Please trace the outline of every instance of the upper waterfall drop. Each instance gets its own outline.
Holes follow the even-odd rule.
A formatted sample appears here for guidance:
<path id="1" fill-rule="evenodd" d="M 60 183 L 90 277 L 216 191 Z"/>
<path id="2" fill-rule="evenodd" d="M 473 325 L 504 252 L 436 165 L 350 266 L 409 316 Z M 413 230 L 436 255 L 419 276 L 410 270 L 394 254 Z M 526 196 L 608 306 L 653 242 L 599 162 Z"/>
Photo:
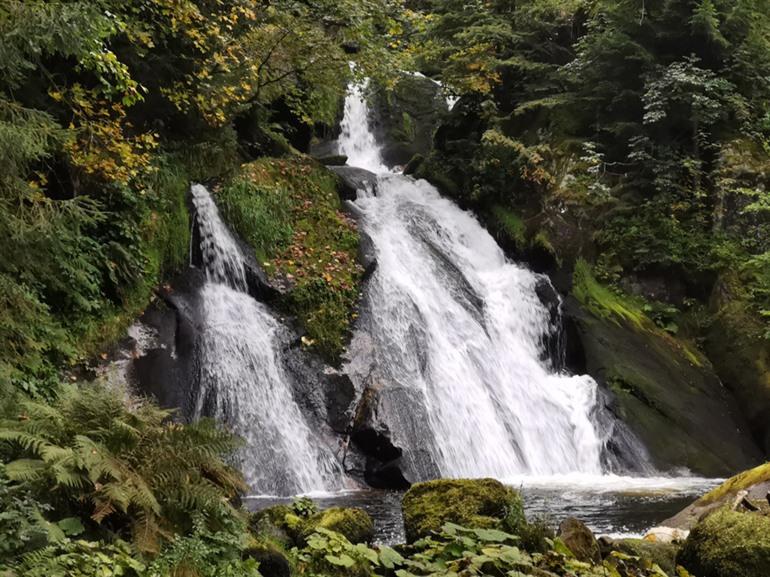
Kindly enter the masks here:
<path id="1" fill-rule="evenodd" d="M 370 125 L 369 110 L 365 100 L 368 81 L 361 83 L 352 84 L 349 88 L 344 104 L 344 115 L 341 124 L 341 132 L 338 142 L 340 153 L 346 155 L 350 165 L 368 170 L 375 173 L 387 172 L 388 168 L 384 164 L 380 150 L 377 144 Z"/>
<path id="2" fill-rule="evenodd" d="M 192 185 L 192 195 L 204 268 L 208 280 L 200 292 L 202 319 L 198 341 L 198 389 L 195 393 L 194 418 L 209 415 L 226 424 L 246 442 L 237 454 L 239 464 L 252 490 L 260 494 L 286 495 L 341 488 L 340 467 L 330 449 L 314 434 L 293 397 L 290 378 L 283 366 L 282 354 L 284 329 L 266 306 L 253 299 L 247 292 L 244 258 L 236 241 L 224 223 L 208 190 L 200 185 Z"/>
<path id="3" fill-rule="evenodd" d="M 536 291 L 537 283 L 548 280 L 508 261 L 499 246 L 473 216 L 439 194 L 431 184 L 396 174 L 380 174 L 376 195 L 360 194 L 356 204 L 361 214 L 361 229 L 372 239 L 378 265 L 366 288 L 365 313 L 356 338 L 365 333 L 375 357 L 371 371 L 364 375 L 350 372 L 362 388 L 374 383 L 381 391 L 384 386 L 400 407 L 391 412 L 389 425 L 394 442 L 405 451 L 404 459 L 417 479 L 435 476 L 512 478 L 522 475 L 548 475 L 575 472 L 601 475 L 604 450 L 611 430 L 603 431 L 599 423 L 598 385 L 591 377 L 559 374 L 544 357 L 544 341 L 556 330 Z M 361 87 L 348 91 L 341 147 L 351 164 L 384 173 L 377 145 L 369 127 L 368 111 Z"/>

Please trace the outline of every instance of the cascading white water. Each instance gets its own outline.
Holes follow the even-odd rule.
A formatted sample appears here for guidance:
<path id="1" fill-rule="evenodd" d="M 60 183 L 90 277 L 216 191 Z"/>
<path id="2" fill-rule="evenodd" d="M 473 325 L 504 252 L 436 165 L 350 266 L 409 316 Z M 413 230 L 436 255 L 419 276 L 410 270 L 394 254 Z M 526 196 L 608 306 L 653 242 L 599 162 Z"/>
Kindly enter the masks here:
<path id="1" fill-rule="evenodd" d="M 338 142 L 340 153 L 348 156 L 348 164 L 377 173 L 389 171 L 384 164 L 381 153 L 371 129 L 368 108 L 365 99 L 368 82 L 363 83 L 351 85 L 344 103 L 344 115 L 341 124 L 341 132 Z"/>
<path id="2" fill-rule="evenodd" d="M 203 262 L 208 280 L 200 292 L 203 319 L 199 341 L 199 388 L 196 398 L 195 418 L 208 414 L 228 424 L 233 431 L 245 440 L 245 445 L 239 452 L 239 465 L 253 491 L 263 494 L 289 495 L 339 487 L 339 467 L 331 452 L 312 432 L 292 395 L 290 381 L 281 361 L 281 325 L 264 305 L 254 300 L 248 293 L 244 260 L 236 242 L 221 219 L 209 191 L 201 185 L 193 185 L 192 190 Z"/>
<path id="3" fill-rule="evenodd" d="M 604 438 L 596 423 L 597 385 L 590 377 L 556 374 L 543 357 L 543 339 L 553 331 L 548 312 L 536 295 L 536 283 L 546 280 L 507 260 L 500 248 L 474 217 L 440 195 L 429 183 L 391 174 L 379 176 L 376 196 L 360 192 L 356 204 L 362 213 L 361 229 L 373 239 L 378 266 L 369 282 L 366 301 L 368 313 L 361 330 L 366 332 L 376 357 L 369 382 L 403 392 L 403 410 L 396 411 L 391 431 L 406 453 L 428 453 L 431 464 L 443 476 L 491 476 L 503 479 L 523 474 L 543 475 L 572 472 L 601 473 Z M 341 147 L 353 165 L 384 173 L 374 139 L 369 130 L 368 110 L 359 88 L 348 93 Z M 423 465 L 423 476 L 434 475 Z"/>

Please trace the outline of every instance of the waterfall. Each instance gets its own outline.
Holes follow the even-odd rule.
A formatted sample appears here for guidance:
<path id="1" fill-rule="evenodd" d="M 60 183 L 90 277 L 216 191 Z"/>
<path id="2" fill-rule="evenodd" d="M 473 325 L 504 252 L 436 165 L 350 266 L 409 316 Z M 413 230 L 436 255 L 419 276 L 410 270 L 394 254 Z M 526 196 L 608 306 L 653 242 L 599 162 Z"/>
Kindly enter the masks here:
<path id="1" fill-rule="evenodd" d="M 192 185 L 192 195 L 203 263 L 207 280 L 200 292 L 202 320 L 198 345 L 199 385 L 195 400 L 195 417 L 210 415 L 225 423 L 246 442 L 237 455 L 240 467 L 253 491 L 263 494 L 288 495 L 339 487 L 339 467 L 331 452 L 311 430 L 292 394 L 291 384 L 282 362 L 283 327 L 267 308 L 248 295 L 244 259 L 237 243 L 221 219 L 216 206 L 208 190 L 200 185 Z"/>
<path id="2" fill-rule="evenodd" d="M 344 103 L 344 115 L 341 124 L 341 132 L 338 142 L 340 153 L 346 155 L 348 159 L 348 164 L 377 173 L 388 171 L 383 162 L 380 149 L 377 145 L 370 125 L 369 110 L 365 100 L 368 81 L 362 83 L 351 85 Z"/>
<path id="3" fill-rule="evenodd" d="M 356 205 L 361 212 L 361 230 L 372 239 L 378 265 L 366 288 L 365 310 L 356 339 L 365 334 L 376 359 L 366 376 L 351 374 L 361 387 L 372 385 L 393 393 L 389 398 L 398 400 L 389 426 L 395 442 L 401 446 L 417 477 L 445 476 L 462 477 L 490 476 L 503 479 L 526 475 L 547 475 L 573 472 L 601 474 L 604 448 L 612 427 L 601 427 L 597 384 L 590 376 L 573 376 L 558 372 L 544 354 L 545 341 L 557 330 L 536 292 L 537 284 L 548 280 L 506 259 L 500 247 L 475 218 L 438 193 L 429 183 L 394 174 L 379 174 L 376 195 L 360 191 Z M 361 163 L 362 168 L 384 172 L 369 126 L 368 111 L 360 89 L 353 89 L 347 96 L 342 144 L 351 164 Z"/>

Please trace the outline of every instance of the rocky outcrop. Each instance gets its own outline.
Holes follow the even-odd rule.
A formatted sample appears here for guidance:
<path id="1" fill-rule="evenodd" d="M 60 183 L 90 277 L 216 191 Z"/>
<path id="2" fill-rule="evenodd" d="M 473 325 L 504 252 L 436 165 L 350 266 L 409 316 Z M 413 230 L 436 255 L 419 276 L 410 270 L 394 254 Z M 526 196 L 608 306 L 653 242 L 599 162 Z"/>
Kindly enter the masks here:
<path id="1" fill-rule="evenodd" d="M 347 166 L 329 166 L 328 168 L 336 174 L 340 180 L 340 186 L 339 188 L 341 199 L 345 201 L 355 201 L 359 190 L 368 190 L 373 191 L 376 184 L 377 177 L 374 173 L 362 168 Z"/>
<path id="2" fill-rule="evenodd" d="M 710 513 L 720 508 L 727 507 L 739 509 L 743 507 L 744 499 L 762 509 L 770 509 L 770 503 L 767 498 L 770 493 L 770 463 L 766 463 L 755 468 L 741 473 L 729 479 L 718 487 L 698 499 L 678 514 L 662 523 L 665 526 L 686 530 L 690 530 Z"/>
<path id="3" fill-rule="evenodd" d="M 392 89 L 382 88 L 375 89 L 373 96 L 374 128 L 377 140 L 383 143 L 382 156 L 388 165 L 406 165 L 415 154 L 427 154 L 432 147 L 434 133 L 448 108 L 441 86 L 436 82 L 423 76 L 404 74 Z"/>
<path id="4" fill-rule="evenodd" d="M 724 388 L 707 359 L 701 354 L 659 330 L 648 319 L 639 325 L 632 320 L 614 314 L 599 315 L 573 297 L 566 300 L 565 311 L 581 344 L 585 370 L 613 394 L 608 399 L 610 410 L 634 432 L 648 450 L 653 466 L 664 471 L 684 467 L 695 473 L 707 476 L 720 476 L 753 466 L 761 460 L 762 455 L 749 433 L 747 425 L 730 393 Z"/>
<path id="5" fill-rule="evenodd" d="M 475 480 L 437 480 L 415 484 L 405 495 L 402 502 L 405 529 L 407 541 L 411 543 L 434 532 L 439 531 L 445 523 L 450 522 L 467 527 L 482 528 L 492 528 L 514 531 L 525 522 L 521 497 L 516 491 L 493 479 L 479 479 Z"/>
<path id="6" fill-rule="evenodd" d="M 763 336 L 766 328 L 742 298 L 739 280 L 726 275 L 716 285 L 711 300 L 711 308 L 714 315 L 714 321 L 707 335 L 706 350 L 725 386 L 733 393 L 748 422 L 751 433 L 766 455 L 770 455 L 770 341 Z"/>

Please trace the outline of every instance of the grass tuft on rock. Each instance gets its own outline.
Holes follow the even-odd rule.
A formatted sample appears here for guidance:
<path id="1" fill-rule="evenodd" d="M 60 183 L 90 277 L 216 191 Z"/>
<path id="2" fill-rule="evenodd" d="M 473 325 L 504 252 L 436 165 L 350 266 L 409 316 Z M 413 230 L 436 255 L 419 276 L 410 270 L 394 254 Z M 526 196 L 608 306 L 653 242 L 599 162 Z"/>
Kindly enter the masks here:
<path id="1" fill-rule="evenodd" d="M 278 304 L 300 322 L 306 333 L 305 343 L 316 349 L 327 361 L 336 363 L 346 344 L 350 325 L 359 296 L 359 285 L 363 271 L 356 258 L 359 238 L 354 221 L 341 210 L 336 175 L 308 157 L 295 156 L 286 158 L 263 158 L 243 166 L 237 177 L 228 182 L 217 195 L 224 217 L 233 228 L 253 249 L 273 282 L 286 289 Z"/>

